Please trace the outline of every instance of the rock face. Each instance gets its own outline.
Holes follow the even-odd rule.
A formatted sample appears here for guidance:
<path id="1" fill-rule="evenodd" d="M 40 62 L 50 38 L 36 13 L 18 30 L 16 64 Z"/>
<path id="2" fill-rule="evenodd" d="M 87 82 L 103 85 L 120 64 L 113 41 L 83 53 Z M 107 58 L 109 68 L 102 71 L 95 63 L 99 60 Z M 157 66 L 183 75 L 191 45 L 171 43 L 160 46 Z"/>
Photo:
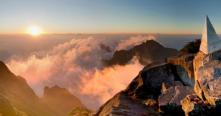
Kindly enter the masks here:
<path id="1" fill-rule="evenodd" d="M 158 62 L 165 61 L 165 58 L 175 55 L 178 51 L 176 49 L 168 48 L 165 47 L 153 40 L 149 40 L 145 42 L 132 48 L 133 49 L 126 50 L 122 50 L 116 51 L 111 59 L 105 61 L 105 64 L 109 65 L 107 66 L 117 65 L 115 64 L 123 65 L 127 64 L 134 56 L 136 56 L 141 64 L 146 65 L 147 65 L 153 62 Z"/>
<path id="2" fill-rule="evenodd" d="M 56 116 L 64 116 L 68 115 L 69 111 L 70 113 L 72 109 L 77 107 L 82 108 L 80 107 L 85 108 L 85 107 L 81 102 L 79 99 L 74 96 L 68 91 L 64 88 L 58 87 L 59 86 L 54 86 L 50 88 L 49 87 L 45 87 L 44 92 L 43 98 L 42 99 L 44 103 L 48 105 L 48 107 L 49 107 L 54 111 L 56 111 Z"/>

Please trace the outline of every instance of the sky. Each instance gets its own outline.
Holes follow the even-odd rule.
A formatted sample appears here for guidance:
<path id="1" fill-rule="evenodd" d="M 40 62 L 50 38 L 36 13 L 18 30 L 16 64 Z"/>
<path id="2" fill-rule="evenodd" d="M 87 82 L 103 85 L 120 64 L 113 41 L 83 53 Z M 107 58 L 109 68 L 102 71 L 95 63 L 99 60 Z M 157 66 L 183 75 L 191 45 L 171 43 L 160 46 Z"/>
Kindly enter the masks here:
<path id="1" fill-rule="evenodd" d="M 47 33 L 151 33 L 186 34 L 196 34 L 201 33 L 205 17 L 207 14 L 215 27 L 218 33 L 221 33 L 221 6 L 221 0 L 0 0 L 0 33 L 24 33 L 26 29 L 31 25 L 36 25 L 42 28 Z"/>

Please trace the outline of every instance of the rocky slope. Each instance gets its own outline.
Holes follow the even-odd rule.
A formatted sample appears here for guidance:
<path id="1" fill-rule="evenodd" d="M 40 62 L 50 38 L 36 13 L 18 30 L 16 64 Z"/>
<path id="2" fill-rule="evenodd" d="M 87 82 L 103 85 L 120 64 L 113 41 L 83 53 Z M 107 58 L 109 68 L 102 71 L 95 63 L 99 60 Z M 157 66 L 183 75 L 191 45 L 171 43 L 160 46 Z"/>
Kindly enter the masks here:
<path id="1" fill-rule="evenodd" d="M 3 116 L 66 116 L 62 114 L 64 114 L 68 115 L 69 112 L 74 108 L 78 106 L 84 107 L 78 99 L 72 95 L 66 90 L 58 87 L 46 88 L 45 93 L 44 100 L 40 99 L 28 85 L 25 80 L 21 77 L 15 75 L 11 72 L 10 71 L 4 63 L 0 61 L 0 114 Z"/>
<path id="2" fill-rule="evenodd" d="M 178 51 L 176 49 L 168 48 L 165 47 L 153 40 L 147 40 L 147 41 L 139 45 L 137 45 L 132 48 L 128 50 L 122 50 L 116 51 L 111 59 L 105 61 L 105 64 L 108 66 L 117 65 L 115 64 L 123 65 L 127 64 L 132 58 L 136 56 L 141 64 L 146 65 L 147 65 L 153 62 L 159 62 L 164 61 L 167 57 L 175 55 Z"/>
<path id="3" fill-rule="evenodd" d="M 220 108 L 221 104 L 221 64 L 221 50 L 209 55 L 206 55 L 199 51 L 198 52 L 200 43 L 198 40 L 188 44 L 175 56 L 168 58 L 165 63 L 156 63 L 148 65 L 142 70 L 134 80 L 130 83 L 126 89 L 121 92 L 117 94 L 103 105 L 101 107 L 97 112 L 98 116 L 110 115 L 121 116 L 119 115 L 148 116 L 156 116 L 160 115 L 167 116 L 180 116 L 184 115 L 188 116 L 208 116 L 212 115 L 216 116 L 221 114 Z"/>

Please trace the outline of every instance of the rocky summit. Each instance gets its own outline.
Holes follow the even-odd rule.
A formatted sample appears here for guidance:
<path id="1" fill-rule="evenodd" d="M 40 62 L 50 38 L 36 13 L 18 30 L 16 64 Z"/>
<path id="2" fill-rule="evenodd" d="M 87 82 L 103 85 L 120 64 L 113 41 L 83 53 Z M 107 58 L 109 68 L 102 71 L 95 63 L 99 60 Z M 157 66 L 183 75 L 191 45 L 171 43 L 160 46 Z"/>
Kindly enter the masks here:
<path id="1" fill-rule="evenodd" d="M 216 116 L 221 114 L 221 71 L 221 50 L 208 54 L 199 51 L 200 44 L 200 40 L 195 40 L 197 41 L 191 42 L 182 49 L 181 49 L 177 55 L 168 58 L 164 63 L 153 63 L 146 66 L 138 75 L 128 86 L 125 90 L 123 90 L 116 95 L 108 101 L 98 110 L 97 114 L 98 116 L 111 115 L 118 116 L 122 115 L 145 116 L 180 116 L 184 115 L 189 116 L 208 116 L 212 115 Z"/>

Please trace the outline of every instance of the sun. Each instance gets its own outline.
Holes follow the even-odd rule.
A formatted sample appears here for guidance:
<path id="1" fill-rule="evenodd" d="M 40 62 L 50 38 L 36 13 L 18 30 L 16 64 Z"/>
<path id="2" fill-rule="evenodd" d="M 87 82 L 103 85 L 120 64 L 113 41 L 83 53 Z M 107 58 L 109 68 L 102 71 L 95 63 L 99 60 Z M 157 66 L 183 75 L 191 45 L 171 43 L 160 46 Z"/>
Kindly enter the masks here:
<path id="1" fill-rule="evenodd" d="M 31 25 L 33 26 L 29 26 L 27 29 L 27 33 L 31 35 L 32 36 L 38 36 L 42 34 L 43 33 L 43 29 L 40 27 L 36 25 Z"/>

